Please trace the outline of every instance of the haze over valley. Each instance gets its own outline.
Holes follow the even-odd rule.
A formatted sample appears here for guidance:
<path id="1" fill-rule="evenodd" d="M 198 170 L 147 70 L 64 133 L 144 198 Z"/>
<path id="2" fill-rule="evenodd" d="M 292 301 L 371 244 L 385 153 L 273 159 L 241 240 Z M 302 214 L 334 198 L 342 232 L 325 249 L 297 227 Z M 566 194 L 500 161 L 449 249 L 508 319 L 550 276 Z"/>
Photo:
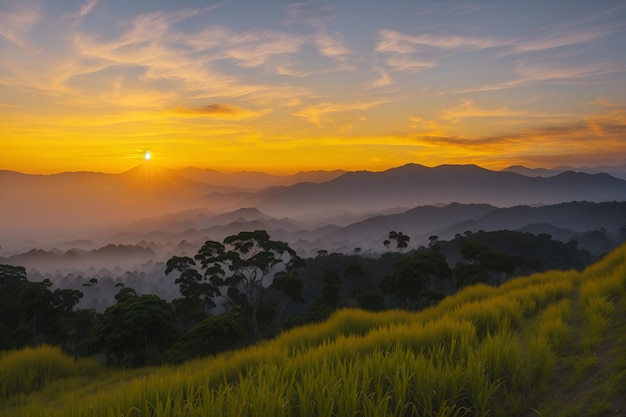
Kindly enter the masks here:
<path id="1" fill-rule="evenodd" d="M 588 169 L 584 172 L 550 170 L 534 177 L 528 174 L 536 171 L 514 167 L 500 171 L 492 171 L 473 165 L 445 165 L 432 168 L 411 164 L 379 172 L 316 171 L 284 176 L 245 172 L 227 174 L 194 168 L 176 170 L 161 168 L 148 161 L 122 174 L 73 172 L 51 175 L 31 175 L 8 171 L 0 171 L 0 185 L 7 197 L 0 209 L 0 227 L 3 231 L 0 254 L 2 262 L 23 266 L 42 273 L 70 272 L 86 275 L 101 270 L 120 275 L 127 271 L 152 271 L 173 255 L 193 255 L 206 240 L 219 240 L 242 231 L 267 230 L 273 238 L 288 242 L 301 256 L 310 257 L 321 251 L 351 253 L 355 250 L 375 256 L 388 250 L 383 244 L 390 230 L 398 230 L 410 236 L 412 249 L 427 243 L 432 234 L 446 240 L 467 232 L 512 230 L 549 235 L 564 242 L 574 240 L 597 257 L 626 238 L 626 179 Z M 615 166 L 612 172 L 626 175 L 625 167 Z"/>

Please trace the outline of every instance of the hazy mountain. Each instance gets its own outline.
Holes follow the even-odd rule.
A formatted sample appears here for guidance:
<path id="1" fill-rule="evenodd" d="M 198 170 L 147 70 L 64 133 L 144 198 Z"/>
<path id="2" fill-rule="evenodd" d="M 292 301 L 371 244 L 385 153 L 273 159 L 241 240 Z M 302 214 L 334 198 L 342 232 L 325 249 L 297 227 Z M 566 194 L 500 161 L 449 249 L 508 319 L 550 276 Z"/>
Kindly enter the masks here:
<path id="1" fill-rule="evenodd" d="M 555 239 L 566 242 L 580 234 L 575 231 L 569 229 L 556 226 L 546 223 L 533 223 L 517 229 L 518 231 L 535 234 L 535 235 L 544 234 L 549 234 Z"/>
<path id="2" fill-rule="evenodd" d="M 492 171 L 471 165 L 444 165 L 433 168 L 411 164 L 381 172 L 361 172 L 347 173 L 333 180 L 321 184 L 303 183 L 288 187 L 278 187 L 260 192 L 252 196 L 248 195 L 246 202 L 271 215 L 289 215 L 295 212 L 310 213 L 328 210 L 355 210 L 361 207 L 377 210 L 400 206 L 414 206 L 456 202 L 463 203 L 484 203 L 503 207 L 524 204 L 551 204 L 576 200 L 599 201 L 626 200 L 626 182 L 605 174 L 590 174 L 567 172 L 547 178 L 525 176 L 511 172 Z"/>
<path id="3" fill-rule="evenodd" d="M 551 169 L 537 168 L 529 168 L 517 165 L 511 166 L 501 171 L 510 172 L 514 172 L 523 175 L 534 177 L 550 177 L 566 171 L 578 172 L 592 174 L 605 173 L 620 179 L 626 180 L 626 164 L 611 166 L 581 167 L 565 166 L 558 166 Z"/>
<path id="4" fill-rule="evenodd" d="M 13 236 L 23 238 L 74 238 L 82 233 L 107 228 L 137 219 L 194 207 L 199 197 L 215 191 L 228 191 L 225 187 L 204 184 L 187 179 L 170 170 L 161 168 L 146 163 L 121 174 L 108 174 L 88 172 L 72 172 L 50 175 L 30 175 L 7 171 L 0 171 L 0 188 L 3 194 L 0 209 L 0 228 L 5 238 Z"/>
<path id="5" fill-rule="evenodd" d="M 253 208 L 242 208 L 229 212 L 216 214 L 201 210 L 187 211 L 164 216 L 154 219 L 135 223 L 133 228 L 108 238 L 114 241 L 128 244 L 140 241 L 177 242 L 183 241 L 196 242 L 197 246 L 207 240 L 216 240 L 221 241 L 224 237 L 241 232 L 261 229 L 268 230 L 274 239 L 277 235 L 286 236 L 293 232 L 303 231 L 304 227 L 288 219 L 277 219 L 266 215 L 257 209 Z M 187 227 L 191 221 L 181 221 L 182 218 L 193 219 L 193 227 Z M 160 222 L 163 227 L 158 227 Z"/>
<path id="6" fill-rule="evenodd" d="M 567 170 L 556 169 L 534 168 L 528 168 L 523 166 L 517 165 L 513 165 L 502 170 L 502 172 L 513 172 L 522 175 L 530 177 L 549 177 L 557 175 Z M 573 168 L 569 171 L 576 171 Z"/>
<path id="7" fill-rule="evenodd" d="M 600 203 L 588 202 L 572 202 L 540 207 L 519 206 L 508 208 L 502 208 L 488 213 L 482 218 L 478 220 L 478 226 L 486 230 L 511 229 L 518 229 L 531 224 L 546 223 L 554 226 L 579 232 L 601 229 L 615 230 L 626 225 L 626 202 L 604 202 Z"/>
<path id="8" fill-rule="evenodd" d="M 358 222 L 378 214 L 396 214 L 409 207 L 444 205 L 454 202 L 465 204 L 486 204 L 502 207 L 521 205 L 554 204 L 566 201 L 597 201 L 626 200 L 626 182 L 606 174 L 591 174 L 566 172 L 547 178 L 526 176 L 511 172 L 492 171 L 472 165 L 444 165 L 433 168 L 411 164 L 381 172 L 309 172 L 281 178 L 285 181 L 333 179 L 325 182 L 300 182 L 294 185 L 269 187 L 257 192 L 247 191 L 221 184 L 210 184 L 185 177 L 181 172 L 220 176 L 212 171 L 188 168 L 180 171 L 160 168 L 147 162 L 121 174 L 107 174 L 88 172 L 72 172 L 53 175 L 29 175 L 0 170 L 0 188 L 4 194 L 0 210 L 1 246 L 10 247 L 17 240 L 33 239 L 42 242 L 58 242 L 128 232 L 154 233 L 150 238 L 158 239 L 187 230 L 207 230 L 211 227 L 253 221 L 270 229 L 287 233 L 308 232 L 328 224 L 345 225 Z M 385 232 L 382 226 L 371 232 L 353 225 L 355 231 L 346 231 L 347 235 L 374 236 Z M 275 176 L 253 173 L 240 173 L 240 178 L 257 178 L 261 181 L 268 181 Z M 220 212 L 232 212 L 222 219 L 213 218 Z M 473 217 L 462 217 L 457 222 L 474 221 Z M 398 218 L 398 229 L 409 221 Z M 440 224 L 432 220 L 431 229 Z M 238 210 L 242 207 L 257 207 Z"/>
<path id="9" fill-rule="evenodd" d="M 120 245 L 111 244 L 88 251 L 77 249 L 71 249 L 66 251 L 33 249 L 27 252 L 3 258 L 0 258 L 0 263 L 23 266 L 27 268 L 34 268 L 43 272 L 59 270 L 85 270 L 89 268 L 101 268 L 114 265 L 123 269 L 128 268 L 136 268 L 140 265 L 155 259 L 157 255 L 152 249 L 134 245 Z"/>
<path id="10" fill-rule="evenodd" d="M 462 234 L 467 231 L 474 231 L 517 230 L 535 234 L 546 233 L 557 239 L 565 241 L 589 231 L 604 229 L 617 236 L 623 234 L 619 230 L 626 225 L 626 202 L 604 202 L 600 203 L 586 202 L 570 202 L 538 207 L 522 206 L 494 209 L 477 220 L 464 220 L 443 229 L 436 234 L 445 239 L 451 238 L 458 233 Z"/>
<path id="11" fill-rule="evenodd" d="M 209 169 L 200 169 L 192 167 L 189 167 L 176 171 L 181 175 L 192 180 L 209 184 L 213 184 L 236 188 L 246 191 L 256 191 L 274 186 L 292 185 L 301 182 L 312 182 L 317 183 L 331 180 L 345 173 L 346 172 L 341 170 L 327 171 L 316 171 L 300 172 L 295 174 L 282 176 L 278 175 L 273 175 L 260 172 L 252 172 L 246 171 L 230 173 L 224 173 Z"/>
<path id="12" fill-rule="evenodd" d="M 332 239 L 345 239 L 382 242 L 392 230 L 412 235 L 425 235 L 436 232 L 443 227 L 458 223 L 460 219 L 473 221 L 498 208 L 485 204 L 472 204 L 466 205 L 453 203 L 444 207 L 426 206 L 420 206 L 398 214 L 376 216 L 344 227 L 326 236 Z"/>

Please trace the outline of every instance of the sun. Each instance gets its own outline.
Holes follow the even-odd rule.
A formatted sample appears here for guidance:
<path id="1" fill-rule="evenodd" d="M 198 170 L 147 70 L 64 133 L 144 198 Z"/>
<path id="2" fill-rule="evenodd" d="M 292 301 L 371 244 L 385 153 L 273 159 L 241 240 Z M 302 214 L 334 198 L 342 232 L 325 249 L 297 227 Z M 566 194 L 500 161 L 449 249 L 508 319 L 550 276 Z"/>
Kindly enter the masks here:
<path id="1" fill-rule="evenodd" d="M 145 161 L 149 161 L 151 158 L 151 153 L 149 150 L 144 153 L 144 159 Z"/>

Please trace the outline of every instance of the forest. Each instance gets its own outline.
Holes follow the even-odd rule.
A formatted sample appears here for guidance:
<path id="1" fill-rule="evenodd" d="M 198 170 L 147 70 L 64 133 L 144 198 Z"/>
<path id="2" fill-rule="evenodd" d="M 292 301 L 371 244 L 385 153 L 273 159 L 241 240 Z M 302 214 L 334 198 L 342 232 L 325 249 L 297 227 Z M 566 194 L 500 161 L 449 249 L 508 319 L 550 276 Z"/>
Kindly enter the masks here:
<path id="1" fill-rule="evenodd" d="M 178 294 L 171 300 L 133 287 L 132 283 L 81 276 L 60 285 L 47 278 L 33 280 L 22 266 L 0 265 L 0 349 L 4 351 L 45 344 L 57 346 L 73 357 L 98 357 L 109 366 L 124 367 L 180 363 L 195 358 L 253 345 L 262 340 L 274 338 L 286 330 L 307 324 L 323 322 L 339 309 L 356 308 L 374 312 L 396 309 L 420 311 L 468 286 L 482 284 L 497 287 L 517 276 L 552 270 L 583 269 L 597 259 L 587 251 L 578 248 L 576 241 L 561 242 L 546 234 L 536 235 L 517 231 L 467 232 L 447 241 L 431 235 L 428 245 L 408 250 L 409 237 L 400 231 L 391 231 L 383 243 L 387 251 L 376 257 L 362 253 L 358 247 L 350 254 L 319 251 L 315 257 L 301 258 L 287 243 L 272 239 L 265 230 L 228 235 L 222 242 L 208 241 L 192 256 L 173 256 L 165 263 L 157 264 L 177 288 Z M 113 286 L 114 294 L 104 311 L 78 307 L 83 299 L 106 289 L 102 285 Z"/>
<path id="2" fill-rule="evenodd" d="M 60 417 L 126 416 L 130 417 L 285 416 L 293 417 L 354 415 L 368 417 L 425 416 L 429 417 L 526 416 L 598 417 L 619 414 L 626 404 L 626 332 L 626 246 L 622 246 L 583 270 L 551 271 L 510 279 L 497 286 L 482 283 L 465 287 L 432 306 L 413 311 L 394 309 L 377 312 L 346 308 L 337 311 L 324 321 L 294 327 L 269 340 L 215 355 L 209 355 L 177 365 L 130 368 L 107 367 L 95 358 L 73 358 L 59 348 L 47 345 L 11 350 L 0 354 L 0 413 L 7 416 Z M 125 294 L 109 311 L 121 312 L 131 305 L 156 307 L 171 313 L 173 309 L 152 296 L 138 296 L 122 290 Z M 226 328 L 224 314 L 203 320 L 203 327 Z M 204 254 L 206 260 L 229 253 L 213 243 Z M 155 349 L 162 341 L 142 339 L 150 334 L 145 332 L 135 339 L 136 348 L 147 341 Z M 122 358 L 139 359 L 133 352 L 122 352 Z M 214 264 L 206 263 L 212 274 L 221 275 Z M 133 320 L 146 312 L 136 308 Z M 397 257 L 408 263 L 410 254 Z M 235 309 L 225 313 L 236 319 Z M 264 314 L 259 314 L 259 326 L 264 322 Z M 432 249 L 427 249 L 426 258 L 432 258 Z"/>

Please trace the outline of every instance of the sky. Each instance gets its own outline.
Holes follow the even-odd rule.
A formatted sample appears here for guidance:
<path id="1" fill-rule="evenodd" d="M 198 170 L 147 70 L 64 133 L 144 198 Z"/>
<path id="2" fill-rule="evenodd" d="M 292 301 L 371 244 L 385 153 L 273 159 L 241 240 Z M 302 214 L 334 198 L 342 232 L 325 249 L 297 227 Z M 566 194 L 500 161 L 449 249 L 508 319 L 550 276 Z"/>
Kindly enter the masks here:
<path id="1" fill-rule="evenodd" d="M 615 165 L 626 163 L 626 3 L 622 0 L 513 1 L 343 0 L 282 1 L 134 0 L 0 0 L 0 169 L 42 174 L 70 171 L 122 172 L 142 163 L 147 151 L 153 164 L 171 168 L 192 166 L 230 172 L 244 170 L 285 174 L 316 169 L 381 170 L 410 163 L 432 166 L 443 164 L 477 164 L 494 170 L 517 164 L 532 167 Z"/>

